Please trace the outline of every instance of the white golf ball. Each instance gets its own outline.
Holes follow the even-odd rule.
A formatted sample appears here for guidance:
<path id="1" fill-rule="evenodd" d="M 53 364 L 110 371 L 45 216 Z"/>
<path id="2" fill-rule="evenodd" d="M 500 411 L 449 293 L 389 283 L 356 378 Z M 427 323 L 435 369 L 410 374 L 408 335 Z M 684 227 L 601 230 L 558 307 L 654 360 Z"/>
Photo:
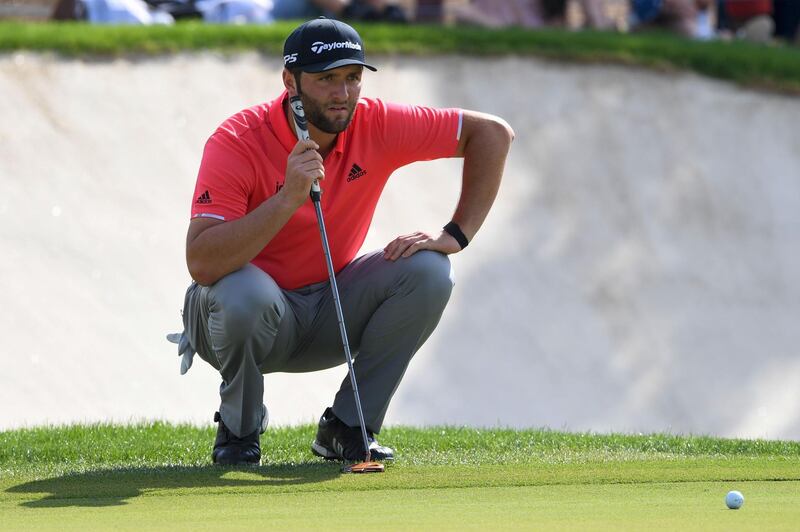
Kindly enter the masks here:
<path id="1" fill-rule="evenodd" d="M 743 505 L 744 499 L 743 495 L 738 491 L 729 491 L 725 499 L 726 504 L 729 509 L 739 509 Z"/>

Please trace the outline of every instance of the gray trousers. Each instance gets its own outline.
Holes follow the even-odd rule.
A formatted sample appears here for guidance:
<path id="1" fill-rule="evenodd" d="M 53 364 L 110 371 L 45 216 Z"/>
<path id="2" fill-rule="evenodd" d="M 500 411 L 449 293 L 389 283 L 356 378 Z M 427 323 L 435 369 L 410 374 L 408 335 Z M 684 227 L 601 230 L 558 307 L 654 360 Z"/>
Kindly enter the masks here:
<path id="1" fill-rule="evenodd" d="M 249 263 L 243 268 L 226 276 L 211 286 L 191 285 L 186 292 L 183 316 L 185 335 L 194 350 L 222 375 L 220 415 L 226 426 L 240 438 L 260 428 L 264 387 L 263 374 L 277 372 L 307 372 L 325 369 L 346 363 L 331 290 L 328 281 L 289 291 L 281 289 L 267 273 Z M 337 274 L 337 281 L 367 429 L 375 433 L 380 431 L 387 409 L 412 357 L 434 330 L 449 299 L 453 286 L 450 260 L 441 253 L 424 250 L 393 262 L 384 259 L 382 250 L 359 257 Z M 333 413 L 349 426 L 360 426 L 350 380 L 346 375 L 333 403 Z"/>

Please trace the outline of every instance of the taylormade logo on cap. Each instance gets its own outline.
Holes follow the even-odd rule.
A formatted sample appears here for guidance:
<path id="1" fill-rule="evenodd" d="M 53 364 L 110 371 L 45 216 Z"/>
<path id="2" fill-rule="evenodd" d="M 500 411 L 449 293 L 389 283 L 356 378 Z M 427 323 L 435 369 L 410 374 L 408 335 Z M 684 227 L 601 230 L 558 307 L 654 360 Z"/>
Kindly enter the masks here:
<path id="1" fill-rule="evenodd" d="M 330 50 L 346 48 L 356 50 L 363 50 L 360 44 L 347 41 L 341 42 L 325 43 L 317 41 L 311 45 L 311 50 L 316 53 L 319 54 L 325 51 L 330 51 Z"/>
<path id="2" fill-rule="evenodd" d="M 313 73 L 320 72 L 349 65 L 360 65 L 367 69 L 375 71 L 374 67 L 365 62 L 364 43 L 354 28 L 343 22 L 333 19 L 319 18 L 307 22 L 297 27 L 287 38 L 284 44 L 283 56 L 284 64 L 287 68 Z"/>

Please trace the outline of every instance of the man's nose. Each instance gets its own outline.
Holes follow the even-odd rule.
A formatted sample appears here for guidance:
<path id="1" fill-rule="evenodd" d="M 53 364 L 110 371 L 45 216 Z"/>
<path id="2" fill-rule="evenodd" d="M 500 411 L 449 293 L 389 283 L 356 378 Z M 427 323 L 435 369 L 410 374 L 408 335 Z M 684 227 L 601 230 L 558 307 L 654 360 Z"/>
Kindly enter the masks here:
<path id="1" fill-rule="evenodd" d="M 349 94 L 348 88 L 346 82 L 342 82 L 334 85 L 332 89 L 332 95 L 335 99 L 343 101 L 347 101 Z"/>

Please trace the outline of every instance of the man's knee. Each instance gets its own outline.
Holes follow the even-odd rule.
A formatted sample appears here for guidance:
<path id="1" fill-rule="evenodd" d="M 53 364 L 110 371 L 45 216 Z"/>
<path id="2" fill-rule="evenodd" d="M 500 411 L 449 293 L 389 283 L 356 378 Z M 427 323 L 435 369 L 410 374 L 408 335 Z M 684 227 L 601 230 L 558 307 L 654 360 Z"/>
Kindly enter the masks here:
<path id="1" fill-rule="evenodd" d="M 270 324 L 276 330 L 285 312 L 285 306 L 279 296 L 266 291 L 255 291 L 238 300 L 230 302 L 222 312 L 223 322 L 226 337 L 243 341 L 251 337 L 256 327 L 262 323 Z"/>
<path id="2" fill-rule="evenodd" d="M 425 300 L 431 304 L 444 303 L 448 301 L 454 285 L 454 280 L 451 262 L 447 256 L 436 251 L 422 250 L 407 258 L 404 267 L 408 281 L 412 284 L 415 291 L 420 291 L 424 296 Z"/>
<path id="3" fill-rule="evenodd" d="M 222 279 L 214 286 L 215 292 L 212 304 L 212 314 L 215 314 L 222 329 L 220 333 L 230 342 L 242 342 L 251 337 L 255 328 L 261 324 L 277 329 L 285 313 L 285 305 L 280 288 L 270 277 L 254 267 L 248 271 L 240 270 Z"/>

